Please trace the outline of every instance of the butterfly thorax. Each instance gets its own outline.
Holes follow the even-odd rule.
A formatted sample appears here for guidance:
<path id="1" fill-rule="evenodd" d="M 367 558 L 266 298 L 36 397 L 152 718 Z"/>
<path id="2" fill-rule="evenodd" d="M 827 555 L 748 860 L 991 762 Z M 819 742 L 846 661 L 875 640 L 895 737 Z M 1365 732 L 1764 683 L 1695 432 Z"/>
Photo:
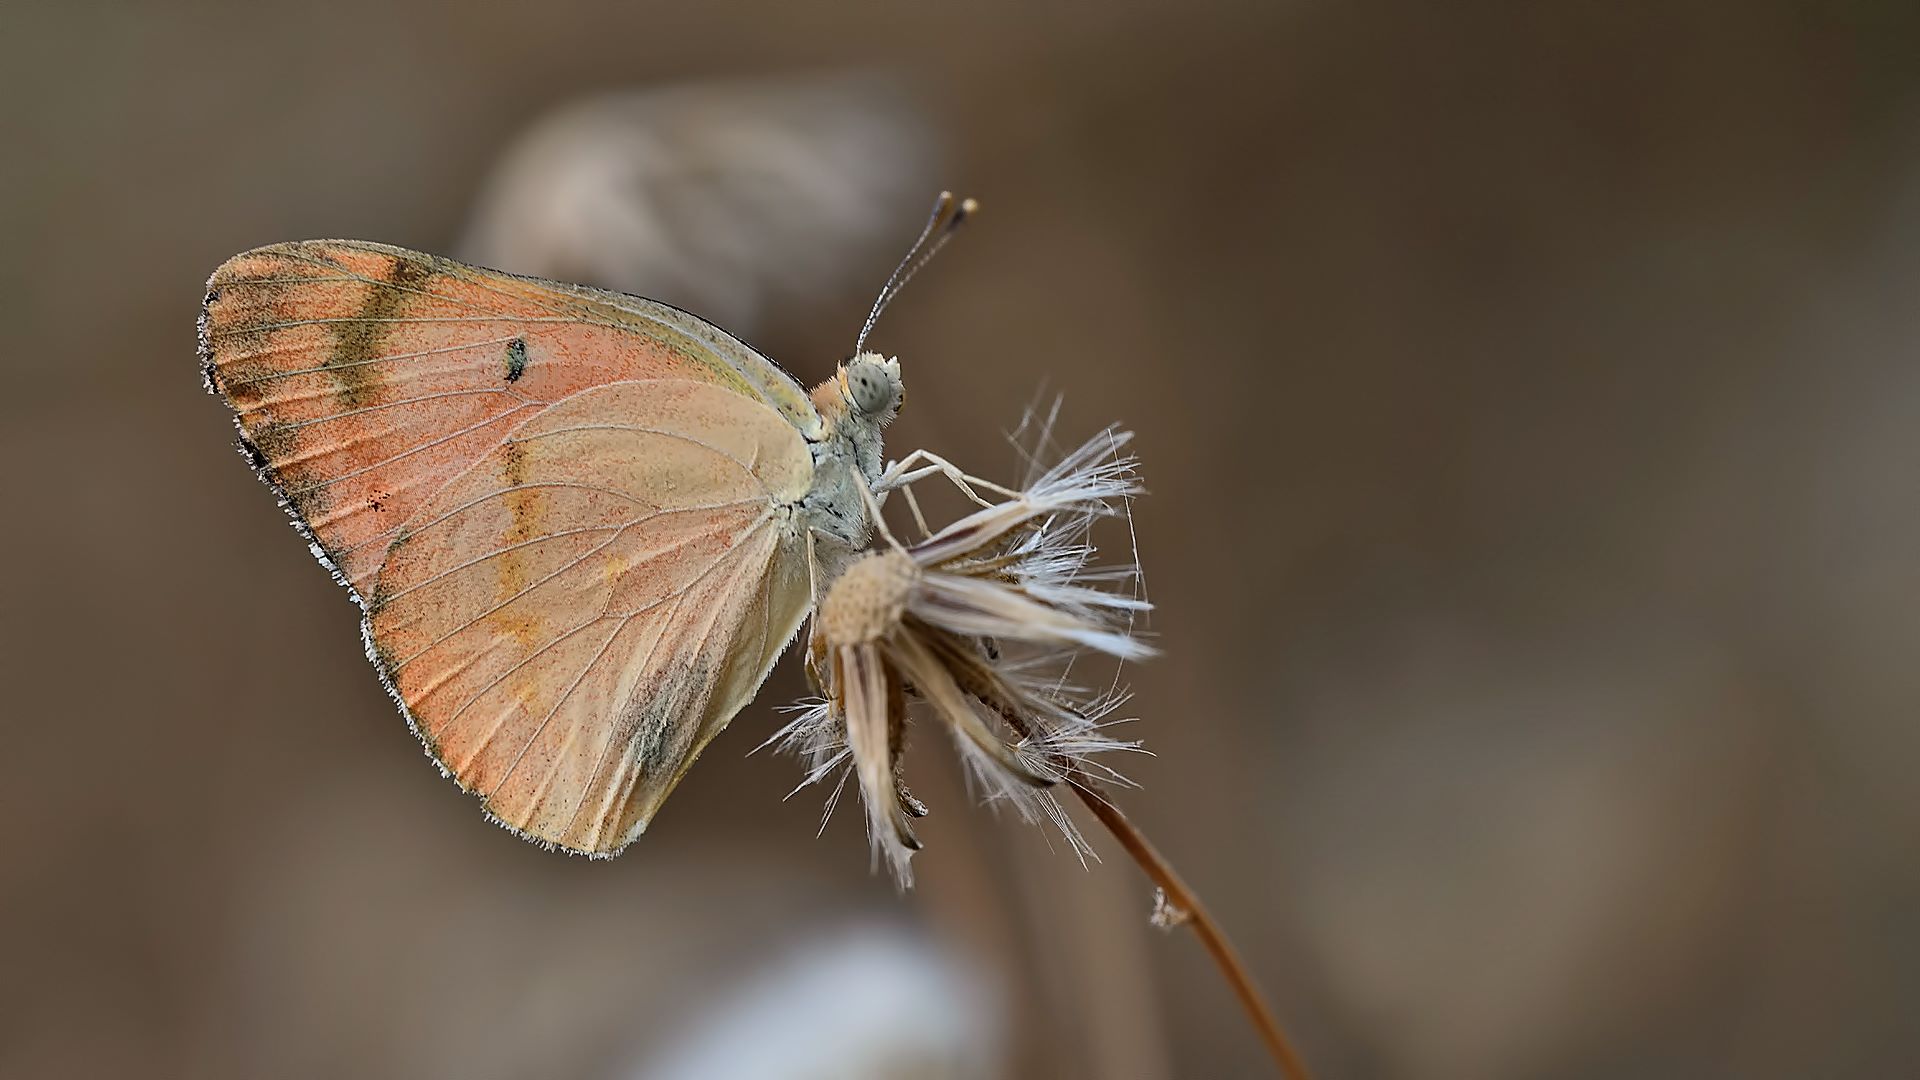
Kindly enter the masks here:
<path id="1" fill-rule="evenodd" d="M 896 415 L 903 396 L 898 360 L 864 352 L 841 365 L 834 376 L 813 389 L 810 396 L 823 422 L 822 435 L 810 443 L 815 472 L 813 485 L 802 506 L 813 531 L 854 550 L 865 546 L 872 523 L 860 487 L 873 488 L 884 467 L 882 430 Z"/>

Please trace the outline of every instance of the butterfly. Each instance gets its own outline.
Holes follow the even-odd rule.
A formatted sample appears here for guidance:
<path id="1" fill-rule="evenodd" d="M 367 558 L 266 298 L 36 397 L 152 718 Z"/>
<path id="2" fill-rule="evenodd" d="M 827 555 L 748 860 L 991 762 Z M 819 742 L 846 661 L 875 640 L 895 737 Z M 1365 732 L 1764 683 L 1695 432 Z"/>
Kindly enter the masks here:
<path id="1" fill-rule="evenodd" d="M 872 492 L 945 462 L 920 453 L 883 468 L 882 433 L 904 400 L 899 361 L 863 349 L 877 315 L 975 206 L 946 194 L 874 305 L 852 356 L 811 393 L 754 348 L 692 314 L 640 297 L 498 272 L 378 243 L 328 240 L 275 244 L 235 255 L 212 273 L 198 324 L 205 386 L 232 408 L 242 451 L 282 502 L 315 555 L 360 605 L 365 650 L 386 689 L 441 771 L 482 800 L 487 816 L 524 838 L 575 853 L 609 858 L 636 839 L 703 749 L 752 698 L 836 574 L 867 541 L 877 507 Z"/>

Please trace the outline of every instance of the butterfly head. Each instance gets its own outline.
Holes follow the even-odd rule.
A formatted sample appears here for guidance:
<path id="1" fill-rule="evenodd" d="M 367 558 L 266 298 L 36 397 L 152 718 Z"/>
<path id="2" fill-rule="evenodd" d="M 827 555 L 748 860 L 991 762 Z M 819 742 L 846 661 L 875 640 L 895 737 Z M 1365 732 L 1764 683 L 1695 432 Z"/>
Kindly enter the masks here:
<path id="1" fill-rule="evenodd" d="M 888 358 L 872 352 L 863 352 L 842 363 L 830 384 L 832 395 L 837 398 L 831 411 L 862 420 L 876 428 L 884 427 L 894 419 L 904 399 L 904 390 L 897 358 Z"/>

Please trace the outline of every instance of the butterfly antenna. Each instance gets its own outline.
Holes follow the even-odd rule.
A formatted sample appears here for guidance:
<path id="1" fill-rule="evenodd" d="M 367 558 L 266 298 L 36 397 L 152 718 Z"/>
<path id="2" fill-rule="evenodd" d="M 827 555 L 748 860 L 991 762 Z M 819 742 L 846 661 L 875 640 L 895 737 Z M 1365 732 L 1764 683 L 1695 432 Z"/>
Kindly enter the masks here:
<path id="1" fill-rule="evenodd" d="M 876 300 L 856 341 L 854 352 L 859 353 L 881 314 L 906 285 L 938 252 L 958 229 L 978 208 L 978 203 L 972 198 L 956 200 L 952 192 L 942 191 L 923 229 L 888 279 Z"/>

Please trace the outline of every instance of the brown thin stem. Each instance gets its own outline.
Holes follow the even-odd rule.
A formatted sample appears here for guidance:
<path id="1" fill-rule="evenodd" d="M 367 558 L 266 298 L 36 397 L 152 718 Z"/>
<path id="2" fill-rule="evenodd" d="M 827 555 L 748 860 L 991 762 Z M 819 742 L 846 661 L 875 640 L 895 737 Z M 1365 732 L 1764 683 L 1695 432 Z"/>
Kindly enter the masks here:
<path id="1" fill-rule="evenodd" d="M 1197 895 L 1135 825 L 1116 806 L 1097 782 L 1080 770 L 1074 769 L 1066 782 L 1162 892 L 1169 903 L 1187 915 L 1186 922 L 1198 936 L 1234 992 L 1283 1075 L 1293 1080 L 1308 1080 L 1309 1072 L 1235 949 Z"/>
<path id="2" fill-rule="evenodd" d="M 1184 914 L 1240 1002 L 1283 1075 L 1291 1080 L 1309 1080 L 1310 1074 L 1230 941 L 1196 894 L 1136 826 L 1112 803 L 1103 786 L 1083 769 L 1067 760 L 1057 759 L 1053 762 L 1064 771 L 1063 781 L 1114 836 L 1145 873 L 1162 891 L 1167 901 Z M 1014 732 L 1027 739 L 1035 738 L 1035 729 L 1020 705 L 1018 693 L 1010 690 L 981 659 L 978 651 L 951 633 L 921 624 L 914 628 L 963 689 L 997 712 Z"/>

